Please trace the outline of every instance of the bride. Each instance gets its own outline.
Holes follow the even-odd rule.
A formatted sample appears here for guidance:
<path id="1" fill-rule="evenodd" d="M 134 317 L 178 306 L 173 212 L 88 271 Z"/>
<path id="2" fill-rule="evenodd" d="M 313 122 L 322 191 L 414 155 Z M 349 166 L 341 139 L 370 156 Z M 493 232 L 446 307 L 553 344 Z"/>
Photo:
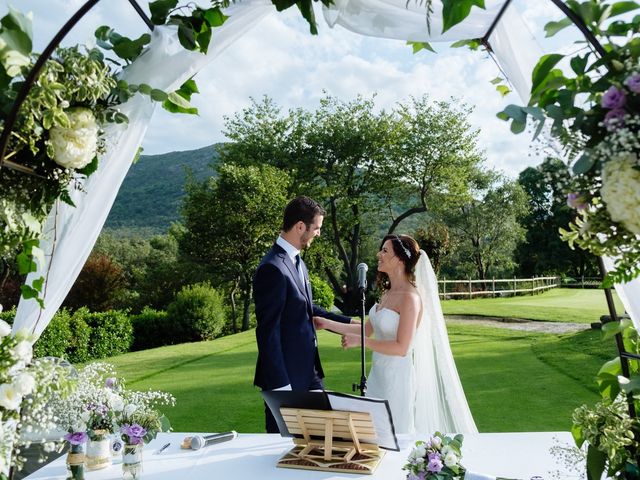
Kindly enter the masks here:
<path id="1" fill-rule="evenodd" d="M 382 292 L 381 300 L 371 308 L 365 330 L 365 346 L 373 351 L 371 368 L 367 384 L 367 397 L 388 399 L 397 433 L 402 434 L 420 433 L 431 434 L 437 431 L 444 433 L 476 433 L 477 429 L 467 403 L 452 355 L 437 290 L 437 279 L 426 254 L 412 237 L 404 235 L 386 235 L 378 255 L 377 283 Z M 317 329 L 326 329 L 343 335 L 342 344 L 344 348 L 360 347 L 360 325 L 339 323 L 316 316 L 314 320 Z"/>

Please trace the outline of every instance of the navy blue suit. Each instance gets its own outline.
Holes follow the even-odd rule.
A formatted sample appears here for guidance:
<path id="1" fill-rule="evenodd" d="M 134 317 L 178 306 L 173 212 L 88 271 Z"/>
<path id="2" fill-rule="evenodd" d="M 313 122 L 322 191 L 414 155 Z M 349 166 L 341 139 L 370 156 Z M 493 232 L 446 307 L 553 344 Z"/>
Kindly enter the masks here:
<path id="1" fill-rule="evenodd" d="M 320 316 L 345 323 L 349 323 L 351 318 L 329 312 L 313 304 L 307 269 L 301 260 L 301 266 L 305 280 L 304 285 L 292 260 L 283 248 L 275 243 L 270 251 L 264 256 L 254 276 L 255 311 L 257 320 L 256 336 L 258 348 L 258 356 L 254 384 L 264 390 L 271 390 L 288 385 L 294 390 L 306 390 L 322 388 L 322 380 L 324 376 L 318 353 L 315 329 L 313 323 L 313 316 Z M 269 418 L 267 418 L 267 430 L 269 430 Z"/>

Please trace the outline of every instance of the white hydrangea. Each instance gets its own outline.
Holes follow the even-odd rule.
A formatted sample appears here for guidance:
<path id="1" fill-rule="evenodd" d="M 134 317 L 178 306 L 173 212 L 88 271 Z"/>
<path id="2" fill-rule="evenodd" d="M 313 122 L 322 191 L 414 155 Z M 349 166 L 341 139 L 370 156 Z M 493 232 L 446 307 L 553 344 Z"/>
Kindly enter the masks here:
<path id="1" fill-rule="evenodd" d="M 54 161 L 63 167 L 77 169 L 82 168 L 91 162 L 96 154 L 98 138 L 99 128 L 93 113 L 87 108 L 76 108 L 67 112 L 70 124 L 69 128 L 65 128 L 58 126 L 52 127 L 49 133 L 49 142 L 53 148 L 54 156 Z"/>
<path id="2" fill-rule="evenodd" d="M 32 358 L 33 353 L 32 352 L 32 346 L 30 342 L 26 340 L 22 340 L 17 343 L 14 350 L 14 353 L 17 359 L 25 363 L 25 364 L 30 362 Z"/>
<path id="3" fill-rule="evenodd" d="M 605 163 L 602 172 L 602 181 L 601 196 L 613 221 L 622 223 L 633 234 L 640 235 L 640 198 L 640 171 L 632 167 L 638 163 L 636 154 L 627 153 L 618 156 Z"/>

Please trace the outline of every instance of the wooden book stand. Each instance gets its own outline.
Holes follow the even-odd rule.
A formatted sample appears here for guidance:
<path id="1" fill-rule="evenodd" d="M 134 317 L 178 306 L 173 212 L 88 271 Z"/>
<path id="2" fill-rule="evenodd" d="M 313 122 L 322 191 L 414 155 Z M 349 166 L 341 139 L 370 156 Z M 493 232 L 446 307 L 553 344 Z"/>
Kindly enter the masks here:
<path id="1" fill-rule="evenodd" d="M 278 467 L 360 474 L 373 474 L 385 452 L 374 443 L 363 443 L 362 439 L 367 439 L 371 442 L 377 437 L 370 414 L 357 412 L 288 408 L 282 407 L 280 411 L 290 433 L 296 435 L 302 435 L 303 438 L 294 438 L 294 447 L 277 462 Z"/>

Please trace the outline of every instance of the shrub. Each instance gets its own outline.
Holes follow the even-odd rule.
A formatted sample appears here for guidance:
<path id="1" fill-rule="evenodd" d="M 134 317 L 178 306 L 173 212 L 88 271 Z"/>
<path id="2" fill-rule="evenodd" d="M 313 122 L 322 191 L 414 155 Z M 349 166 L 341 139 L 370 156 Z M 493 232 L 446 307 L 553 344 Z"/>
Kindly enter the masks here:
<path id="1" fill-rule="evenodd" d="M 82 317 L 91 330 L 88 348 L 89 358 L 94 359 L 109 357 L 129 351 L 133 340 L 133 329 L 129 318 L 127 312 L 115 310 L 104 312 L 91 313 L 85 309 L 80 309 L 84 311 Z"/>
<path id="2" fill-rule="evenodd" d="M 33 353 L 35 357 L 41 357 L 50 356 L 62 358 L 67 358 L 67 351 L 72 335 L 70 327 L 70 323 L 71 315 L 65 308 L 57 312 L 34 345 Z"/>
<path id="3" fill-rule="evenodd" d="M 142 350 L 176 343 L 174 328 L 166 311 L 158 311 L 146 306 L 141 313 L 130 317 L 133 329 L 133 344 L 130 350 Z"/>
<path id="4" fill-rule="evenodd" d="M 332 289 L 329 284 L 316 274 L 310 273 L 309 278 L 311 285 L 314 305 L 315 304 L 326 309 L 330 309 L 333 305 L 335 297 Z"/>
<path id="5" fill-rule="evenodd" d="M 0 319 L 6 322 L 10 325 L 13 325 L 14 320 L 16 313 L 16 309 L 17 308 L 13 307 L 12 308 L 7 310 L 3 310 L 0 314 Z"/>
<path id="6" fill-rule="evenodd" d="M 66 359 L 72 363 L 82 363 L 91 359 L 89 353 L 89 344 L 92 330 L 87 324 L 84 317 L 90 312 L 85 308 L 74 312 L 69 321 L 70 339 L 66 351 Z"/>
<path id="7" fill-rule="evenodd" d="M 168 306 L 168 314 L 175 327 L 174 334 L 178 342 L 198 341 L 212 339 L 220 336 L 225 323 L 225 314 L 222 296 L 207 283 L 203 283 L 186 286 L 177 294 L 175 300 Z"/>

